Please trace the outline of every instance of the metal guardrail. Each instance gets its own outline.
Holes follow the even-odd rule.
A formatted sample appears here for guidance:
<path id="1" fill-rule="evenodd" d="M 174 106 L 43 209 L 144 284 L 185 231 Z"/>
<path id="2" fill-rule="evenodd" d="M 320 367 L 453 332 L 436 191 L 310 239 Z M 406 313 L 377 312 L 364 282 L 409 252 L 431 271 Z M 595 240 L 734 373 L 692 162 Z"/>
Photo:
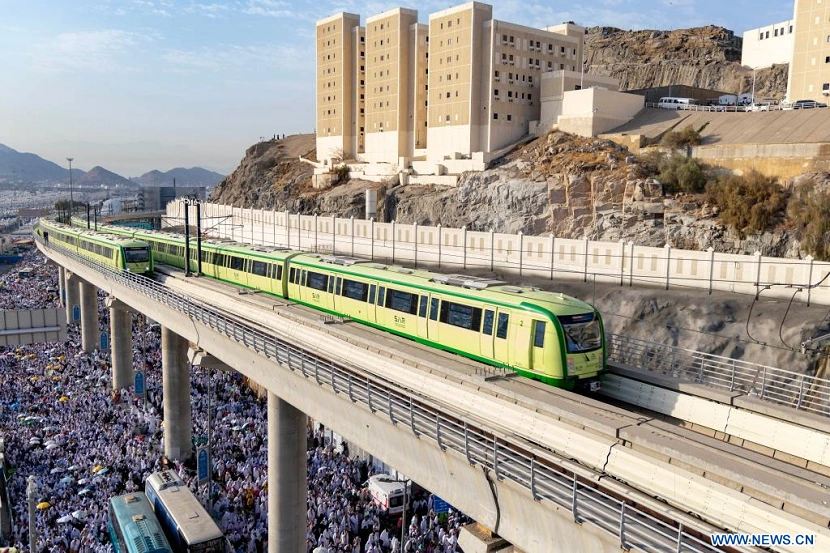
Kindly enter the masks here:
<path id="1" fill-rule="evenodd" d="M 803 411 L 830 417 L 830 380 L 769 366 L 755 364 L 706 353 L 610 333 L 608 359 L 645 372 L 655 372 L 730 391 L 736 391 Z"/>
<path id="2" fill-rule="evenodd" d="M 721 550 L 687 531 L 681 522 L 660 519 L 613 495 L 599 490 L 594 482 L 583 482 L 577 474 L 551 459 L 530 455 L 521 443 L 512 443 L 483 428 L 446 413 L 439 407 L 394 388 L 387 383 L 357 373 L 344 366 L 322 359 L 309 352 L 219 312 L 196 300 L 170 291 L 160 284 L 145 277 L 106 267 L 59 246 L 45 244 L 41 237 L 35 236 L 39 243 L 48 249 L 53 249 L 102 274 L 106 278 L 137 291 L 178 311 L 241 344 L 332 390 L 336 394 L 346 395 L 352 402 L 364 405 L 372 412 L 387 415 L 393 424 L 405 425 L 418 437 L 431 439 L 443 450 L 449 449 L 466 457 L 469 463 L 491 471 L 498 480 L 509 480 L 527 489 L 535 500 L 548 501 L 571 512 L 575 523 L 589 523 L 617 537 L 623 549 L 636 548 L 648 551 L 709 552 Z"/>

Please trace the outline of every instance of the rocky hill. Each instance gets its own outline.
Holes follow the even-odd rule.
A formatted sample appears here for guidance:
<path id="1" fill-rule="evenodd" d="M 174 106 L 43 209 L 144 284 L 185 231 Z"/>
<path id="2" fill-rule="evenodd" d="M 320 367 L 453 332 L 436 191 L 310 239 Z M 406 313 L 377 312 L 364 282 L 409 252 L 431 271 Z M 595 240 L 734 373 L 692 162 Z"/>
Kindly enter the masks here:
<path id="1" fill-rule="evenodd" d="M 135 183 L 119 175 L 99 166 L 95 166 L 74 182 L 79 186 L 111 186 L 136 187 Z"/>
<path id="2" fill-rule="evenodd" d="M 172 185 L 174 178 L 178 186 L 216 186 L 224 177 L 224 175 L 199 167 L 186 168 L 182 167 L 178 167 L 165 172 L 154 170 L 145 173 L 139 177 L 131 179 L 132 181 L 145 186 L 153 186 Z"/>
<path id="3" fill-rule="evenodd" d="M 661 31 L 657 30 L 627 31 L 611 27 L 594 27 L 586 30 L 586 57 L 589 73 L 618 78 L 622 91 L 657 86 L 686 85 L 712 89 L 732 93 L 750 92 L 752 87 L 753 71 L 740 65 L 741 55 L 741 39 L 728 30 L 717 26 Z M 783 64 L 756 71 L 756 93 L 758 97 L 781 99 L 786 92 L 788 64 Z"/>
<path id="4" fill-rule="evenodd" d="M 61 182 L 70 178 L 68 169 L 32 153 L 22 153 L 0 143 L 0 182 L 21 183 L 52 182 Z M 72 173 L 74 178 L 79 178 L 85 173 L 81 170 L 73 169 Z"/>

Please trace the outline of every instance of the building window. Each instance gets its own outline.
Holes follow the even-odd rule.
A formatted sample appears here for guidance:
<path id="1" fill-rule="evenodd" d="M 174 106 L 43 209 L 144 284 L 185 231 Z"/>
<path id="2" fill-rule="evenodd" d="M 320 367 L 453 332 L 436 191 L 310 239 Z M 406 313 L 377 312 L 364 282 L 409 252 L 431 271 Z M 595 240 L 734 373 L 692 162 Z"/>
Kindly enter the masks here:
<path id="1" fill-rule="evenodd" d="M 445 122 L 448 123 L 450 122 L 450 116 L 448 113 L 445 118 Z"/>
<path id="2" fill-rule="evenodd" d="M 793 27 L 791 24 L 789 27 L 789 31 L 788 31 L 790 35 L 793 31 Z"/>
<path id="3" fill-rule="evenodd" d="M 774 32 L 774 36 L 777 37 L 778 35 L 778 29 L 775 29 Z"/>
<path id="4" fill-rule="evenodd" d="M 512 116 L 511 114 L 507 114 L 507 121 L 512 121 Z"/>
<path id="5" fill-rule="evenodd" d="M 826 56 L 825 59 L 825 63 L 830 63 L 830 56 Z"/>
<path id="6" fill-rule="evenodd" d="M 769 31 L 766 31 L 765 34 L 765 38 L 768 39 L 769 37 Z"/>
<path id="7" fill-rule="evenodd" d="M 763 38 L 763 33 L 762 31 L 759 35 L 759 40 L 763 40 L 764 36 Z"/>
<path id="8" fill-rule="evenodd" d="M 498 121 L 499 117 L 498 113 L 493 113 L 493 119 Z"/>
<path id="9" fill-rule="evenodd" d="M 830 91 L 830 83 L 823 83 L 822 87 L 822 91 Z"/>
<path id="10" fill-rule="evenodd" d="M 499 95 L 499 89 L 494 89 L 494 96 L 498 97 Z"/>

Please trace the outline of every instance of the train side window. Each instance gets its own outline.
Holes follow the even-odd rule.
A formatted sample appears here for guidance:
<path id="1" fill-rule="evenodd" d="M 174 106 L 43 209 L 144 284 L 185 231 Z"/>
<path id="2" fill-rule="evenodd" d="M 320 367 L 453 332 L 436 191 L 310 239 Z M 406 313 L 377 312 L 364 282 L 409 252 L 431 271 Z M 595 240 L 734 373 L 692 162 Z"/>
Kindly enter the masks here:
<path id="1" fill-rule="evenodd" d="M 368 290 L 368 285 L 362 282 L 345 279 L 344 278 L 342 296 L 355 300 L 365 302 L 367 298 Z"/>
<path id="2" fill-rule="evenodd" d="M 438 320 L 440 300 L 439 298 L 432 298 L 431 301 L 430 314 L 429 319 L 434 321 Z"/>
<path id="3" fill-rule="evenodd" d="M 498 320 L 496 337 L 501 339 L 505 339 L 507 338 L 509 322 L 509 315 L 505 313 L 499 313 Z"/>
<path id="4" fill-rule="evenodd" d="M 268 266 L 265 262 L 257 261 L 252 261 L 252 274 L 260 276 L 267 276 L 267 272 Z"/>
<path id="5" fill-rule="evenodd" d="M 282 265 L 276 265 L 276 278 L 277 280 L 281 280 L 283 276 L 283 269 Z"/>
<path id="6" fill-rule="evenodd" d="M 369 288 L 369 294 L 368 301 L 370 304 L 374 304 L 375 302 L 376 289 L 376 285 L 372 284 Z"/>
<path id="7" fill-rule="evenodd" d="M 334 293 L 335 279 L 334 277 L 331 277 L 328 282 L 328 293 L 332 294 Z"/>
<path id="8" fill-rule="evenodd" d="M 244 271 L 244 258 L 233 256 L 231 259 L 231 269 L 238 271 Z"/>
<path id="9" fill-rule="evenodd" d="M 494 311 L 490 310 L 485 310 L 483 324 L 483 333 L 486 335 L 492 335 L 493 331 L 494 317 Z"/>
<path id="10" fill-rule="evenodd" d="M 307 283 L 310 288 L 322 291 L 326 290 L 327 286 L 331 279 L 327 275 L 319 273 L 309 271 L 307 277 Z"/>
<path id="11" fill-rule="evenodd" d="M 428 297 L 426 296 L 421 296 L 420 299 L 420 303 L 418 316 L 422 318 L 426 318 L 427 312 Z"/>
<path id="12" fill-rule="evenodd" d="M 418 295 L 393 289 L 389 289 L 386 299 L 385 306 L 394 310 L 405 313 L 413 314 L 417 313 L 417 309 Z"/>
<path id="13" fill-rule="evenodd" d="M 458 303 L 446 301 L 442 303 L 440 318 L 441 322 L 462 328 L 479 332 L 481 328 L 481 321 L 482 309 Z"/>
<path id="14" fill-rule="evenodd" d="M 289 270 L 289 282 L 294 283 L 295 283 L 296 269 L 297 268 L 291 267 Z"/>
<path id="15" fill-rule="evenodd" d="M 383 307 L 385 303 L 385 287 L 381 286 L 379 289 L 378 294 L 377 305 Z"/>
<path id="16" fill-rule="evenodd" d="M 534 336 L 534 347 L 540 348 L 544 348 L 544 339 L 546 324 L 544 321 L 535 321 Z"/>
<path id="17" fill-rule="evenodd" d="M 335 294 L 337 295 L 341 295 L 342 291 L 342 278 L 337 276 L 336 281 L 336 285 Z"/>
<path id="18" fill-rule="evenodd" d="M 306 270 L 302 270 L 301 273 L 301 279 L 300 283 L 302 286 L 306 286 L 307 280 L 307 275 L 308 271 Z"/>

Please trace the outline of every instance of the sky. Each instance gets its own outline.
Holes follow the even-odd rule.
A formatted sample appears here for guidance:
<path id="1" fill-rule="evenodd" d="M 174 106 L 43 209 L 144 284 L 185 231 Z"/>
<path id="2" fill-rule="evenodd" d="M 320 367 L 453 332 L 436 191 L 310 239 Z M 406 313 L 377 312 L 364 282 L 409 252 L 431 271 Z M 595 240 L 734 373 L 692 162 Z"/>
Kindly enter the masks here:
<path id="1" fill-rule="evenodd" d="M 461 1 L 420 0 L 412 4 L 371 0 L 300 1 L 268 0 L 189 1 L 185 0 L 0 0 L 0 142 L 19 151 L 32 152 L 65 166 L 65 157 L 74 156 L 73 167 L 87 170 L 98 164 L 125 176 L 137 176 L 149 170 L 196 165 L 227 174 L 235 168 L 249 146 L 276 133 L 312 132 L 314 125 L 314 25 L 317 20 L 342 11 L 371 16 L 400 5 L 415 7 L 424 23 L 430 13 L 456 5 Z M 540 28 L 570 20 L 585 26 L 602 25 L 633 29 L 673 29 L 713 24 L 725 26 L 737 33 L 792 18 L 792 3 L 763 0 L 734 0 L 725 4 L 711 0 L 587 0 L 580 3 L 528 0 L 493 0 L 494 18 Z"/>

